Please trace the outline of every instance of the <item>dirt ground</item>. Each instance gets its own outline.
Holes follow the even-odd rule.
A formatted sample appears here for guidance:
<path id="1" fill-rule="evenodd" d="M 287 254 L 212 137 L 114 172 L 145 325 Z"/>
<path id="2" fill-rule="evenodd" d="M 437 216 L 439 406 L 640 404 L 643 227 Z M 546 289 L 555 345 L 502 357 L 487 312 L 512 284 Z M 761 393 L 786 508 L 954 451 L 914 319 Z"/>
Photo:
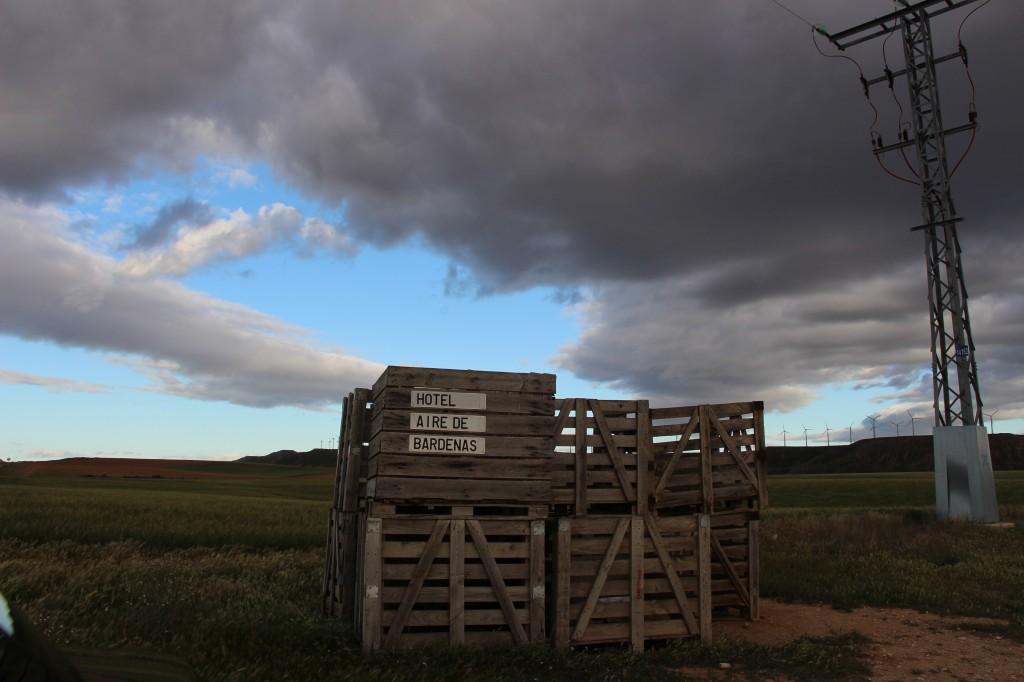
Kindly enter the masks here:
<path id="1" fill-rule="evenodd" d="M 889 681 L 920 680 L 1024 680 L 1024 645 L 994 633 L 973 631 L 971 627 L 1006 624 L 994 619 L 943 616 L 897 608 L 862 608 L 849 612 L 837 611 L 829 606 L 786 604 L 763 599 L 761 620 L 753 623 L 729 622 L 715 625 L 715 637 L 726 636 L 762 644 L 779 644 L 803 636 L 819 636 L 857 631 L 871 639 L 870 662 L 873 669 L 872 679 Z"/>

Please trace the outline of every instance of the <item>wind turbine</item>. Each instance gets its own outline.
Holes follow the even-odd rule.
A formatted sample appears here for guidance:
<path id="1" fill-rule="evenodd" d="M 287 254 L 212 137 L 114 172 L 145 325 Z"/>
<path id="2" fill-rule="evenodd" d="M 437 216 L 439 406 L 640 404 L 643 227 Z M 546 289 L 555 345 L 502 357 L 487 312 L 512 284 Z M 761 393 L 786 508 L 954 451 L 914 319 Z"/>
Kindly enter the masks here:
<path id="1" fill-rule="evenodd" d="M 825 428 L 826 438 L 826 446 L 830 448 L 830 433 L 831 429 L 826 422 Z"/>
<path id="2" fill-rule="evenodd" d="M 916 435 L 916 431 L 915 424 L 917 418 L 912 414 L 910 410 L 906 410 L 909 416 L 911 421 L 912 431 L 912 436 Z"/>
<path id="3" fill-rule="evenodd" d="M 787 436 L 788 432 L 786 429 L 784 423 L 783 426 L 782 431 L 784 443 L 784 447 L 787 447 Z"/>
<path id="4" fill-rule="evenodd" d="M 805 448 L 808 447 L 808 439 L 807 434 L 809 430 L 808 428 L 804 426 L 803 428 L 805 439 Z"/>
<path id="5" fill-rule="evenodd" d="M 997 409 L 991 413 L 988 413 L 983 416 L 989 416 L 990 422 L 990 434 L 994 434 L 994 416 L 1001 410 Z"/>
<path id="6" fill-rule="evenodd" d="M 891 424 L 895 426 L 896 432 L 896 437 L 900 437 L 900 423 L 898 422 L 888 422 Z"/>
<path id="7" fill-rule="evenodd" d="M 849 438 L 848 443 L 852 445 L 852 423 L 848 426 L 849 432 Z"/>
<path id="8" fill-rule="evenodd" d="M 865 418 L 871 421 L 872 425 L 872 439 L 876 438 L 876 423 L 879 415 L 870 415 Z"/>

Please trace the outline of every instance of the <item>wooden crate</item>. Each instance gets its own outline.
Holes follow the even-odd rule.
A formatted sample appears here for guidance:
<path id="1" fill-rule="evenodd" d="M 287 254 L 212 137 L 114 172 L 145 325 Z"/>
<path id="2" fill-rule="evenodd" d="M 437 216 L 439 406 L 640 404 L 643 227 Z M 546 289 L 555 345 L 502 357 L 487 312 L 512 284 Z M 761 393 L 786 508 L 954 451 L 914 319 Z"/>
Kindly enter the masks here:
<path id="1" fill-rule="evenodd" d="M 651 451 L 649 406 L 647 401 L 616 401 L 568 398 L 559 402 L 554 428 L 554 465 L 552 475 L 552 501 L 577 516 L 594 513 L 646 514 L 649 494 Z"/>
<path id="2" fill-rule="evenodd" d="M 650 409 L 653 459 L 654 463 L 652 492 L 655 508 L 661 513 L 691 513 L 764 508 L 767 503 L 764 450 L 763 405 L 759 402 Z"/>
<path id="3" fill-rule="evenodd" d="M 556 521 L 553 626 L 553 642 L 559 647 L 596 643 L 629 642 L 635 651 L 643 650 L 645 640 L 699 636 L 708 643 L 711 637 L 711 524 L 709 515 L 657 518 L 649 514 L 561 518 Z"/>
<path id="4" fill-rule="evenodd" d="M 545 642 L 545 520 L 449 518 L 404 516 L 388 518 L 365 517 L 361 556 L 359 621 L 357 627 L 365 650 L 412 648 L 437 643 L 457 645 L 501 645 Z"/>
<path id="5" fill-rule="evenodd" d="M 550 374 L 493 372 L 396 367 L 388 367 L 373 387 L 367 471 L 366 497 L 370 500 L 399 505 L 547 505 L 550 501 L 550 473 L 553 438 L 555 376 Z M 452 396 L 480 396 L 483 409 L 413 405 L 416 392 L 426 389 Z M 432 443 L 445 443 L 465 449 L 455 452 L 436 452 L 413 447 L 413 438 Z M 454 420 L 469 420 L 470 430 L 453 432 L 451 425 Z M 417 423 L 416 415 L 425 415 L 426 424 Z M 444 424 L 431 424 L 443 418 Z"/>

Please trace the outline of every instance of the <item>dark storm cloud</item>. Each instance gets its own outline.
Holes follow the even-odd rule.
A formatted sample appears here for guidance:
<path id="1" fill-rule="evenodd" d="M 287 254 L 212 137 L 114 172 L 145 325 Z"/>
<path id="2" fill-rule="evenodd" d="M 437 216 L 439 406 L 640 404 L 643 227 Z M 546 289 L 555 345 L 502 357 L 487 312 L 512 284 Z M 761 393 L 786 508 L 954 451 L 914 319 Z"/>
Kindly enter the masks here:
<path id="1" fill-rule="evenodd" d="M 145 4 L 96 0 L 82 3 L 13 2 L 4 21 L 2 87 L 14 104 L 0 135 L 0 182 L 13 190 L 40 192 L 73 181 L 128 172 L 148 157 L 181 162 L 183 154 L 222 144 L 268 156 L 279 173 L 312 195 L 346 203 L 351 225 L 362 239 L 385 245 L 420 232 L 496 290 L 543 284 L 567 285 L 611 279 L 648 280 L 684 272 L 708 272 L 701 295 L 730 303 L 747 299 L 750 291 L 783 293 L 825 281 L 883 272 L 906 259 L 908 236 L 901 229 L 917 222 L 914 190 L 886 180 L 871 160 L 867 144 L 870 113 L 850 63 L 818 57 L 805 26 L 769 2 L 728 3 L 535 1 L 529 2 L 310 2 L 268 7 L 253 2 Z M 1020 166 L 1019 155 L 990 144 L 1016 125 L 1018 101 L 1000 85 L 1020 80 L 1022 66 L 997 50 L 1024 12 L 1017 4 L 996 3 L 976 15 L 968 29 L 985 132 L 968 169 L 992 168 L 992 156 Z M 889 8 L 880 2 L 813 4 L 799 9 L 835 28 Z M 950 118 L 965 116 L 963 77 L 955 63 L 946 66 Z M 896 113 L 883 85 L 873 91 L 886 135 L 896 128 Z M 878 45 L 855 53 L 873 74 L 882 67 Z M 970 193 L 988 194 L 1001 173 L 991 169 Z M 936 32 L 949 48 L 955 22 L 944 20 Z"/>
<path id="2" fill-rule="evenodd" d="M 93 0 L 66 2 L 56 0 L 15 0 L 4 3 L 0 28 L 0 90 L 3 94 L 0 133 L 0 184 L 17 194 L 36 195 L 61 191 L 65 183 L 122 178 L 143 166 L 147 156 L 180 165 L 189 162 L 199 143 L 228 133 L 218 127 L 234 125 L 216 118 L 218 97 L 226 79 L 235 74 L 253 45 L 252 34 L 267 18 L 254 2 L 231 3 L 214 1 L 139 3 L 128 0 Z"/>
<path id="3" fill-rule="evenodd" d="M 149 223 L 136 225 L 131 229 L 132 239 L 125 244 L 125 248 L 131 249 L 140 248 L 149 248 L 166 242 L 172 235 L 172 230 L 184 223 L 206 223 L 213 220 L 213 213 L 209 205 L 189 197 L 183 199 L 166 205 L 160 209 L 155 219 Z"/>
<path id="4" fill-rule="evenodd" d="M 248 154 L 269 160 L 277 174 L 313 197 L 345 203 L 348 225 L 358 239 L 386 246 L 418 234 L 453 260 L 452 290 L 501 291 L 543 284 L 569 291 L 594 286 L 581 339 L 561 356 L 563 365 L 585 377 L 666 395 L 711 397 L 721 391 L 771 390 L 786 407 L 808 400 L 813 385 L 838 380 L 867 381 L 928 365 L 921 237 L 906 230 L 921 221 L 916 188 L 888 179 L 871 159 L 868 130 L 872 115 L 850 63 L 817 55 L 807 27 L 766 0 L 712 3 L 653 0 L 627 3 L 598 0 L 451 1 L 254 3 L 8 2 L 0 29 L 0 86 L 9 105 L 0 116 L 0 184 L 18 195 L 57 193 L 68 183 L 123 176 L 150 162 L 180 167 L 196 152 Z M 970 283 L 981 308 L 1011 305 L 1012 273 L 988 266 L 1018 246 L 1024 143 L 1018 133 L 1024 65 L 1015 53 L 1024 4 L 988 4 L 966 27 L 982 128 L 974 150 L 954 180 Z M 835 30 L 889 10 L 890 2 L 792 2 L 798 12 Z M 965 120 L 968 96 L 963 70 L 955 60 L 939 67 L 948 126 Z M 981 347 L 1011 348 L 1018 329 L 1000 319 L 976 324 Z M 881 118 L 877 129 L 890 141 L 898 128 L 897 108 L 883 85 L 871 93 Z M 998 350 L 988 362 L 1004 387 L 1023 368 Z M 939 55 L 953 48 L 956 21 L 949 15 L 934 23 Z M 882 71 L 878 42 L 852 52 L 872 76 Z M 967 140 L 958 138 L 950 148 L 954 158 Z M 888 160 L 896 172 L 908 173 L 898 158 Z M 901 61 L 893 40 L 888 54 Z"/>

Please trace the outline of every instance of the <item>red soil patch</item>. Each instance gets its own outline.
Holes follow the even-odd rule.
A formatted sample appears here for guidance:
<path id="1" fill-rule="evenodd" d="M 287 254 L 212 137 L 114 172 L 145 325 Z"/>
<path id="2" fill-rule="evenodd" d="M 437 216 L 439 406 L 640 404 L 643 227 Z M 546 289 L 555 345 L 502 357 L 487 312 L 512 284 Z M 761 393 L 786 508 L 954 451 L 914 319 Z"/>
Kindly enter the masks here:
<path id="1" fill-rule="evenodd" d="M 993 619 L 947 616 L 893 608 L 862 608 L 849 612 L 837 611 L 828 606 L 788 604 L 762 600 L 762 619 L 754 623 L 734 622 L 716 624 L 715 635 L 762 644 L 779 644 L 804 636 L 823 636 L 857 631 L 871 639 L 870 661 L 873 671 L 871 679 L 891 681 L 916 680 L 1024 680 L 1024 644 L 1007 639 L 999 634 L 972 629 L 1003 625 L 1007 622 Z"/>

